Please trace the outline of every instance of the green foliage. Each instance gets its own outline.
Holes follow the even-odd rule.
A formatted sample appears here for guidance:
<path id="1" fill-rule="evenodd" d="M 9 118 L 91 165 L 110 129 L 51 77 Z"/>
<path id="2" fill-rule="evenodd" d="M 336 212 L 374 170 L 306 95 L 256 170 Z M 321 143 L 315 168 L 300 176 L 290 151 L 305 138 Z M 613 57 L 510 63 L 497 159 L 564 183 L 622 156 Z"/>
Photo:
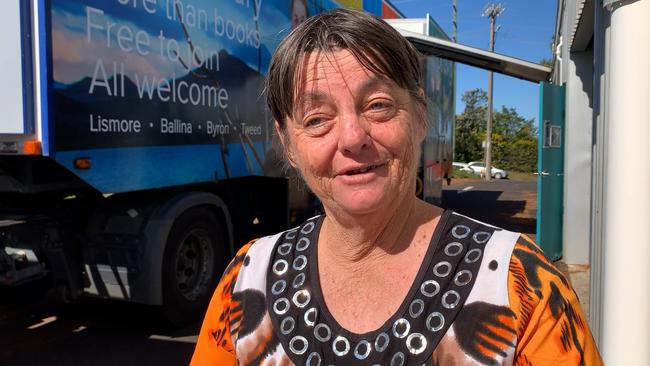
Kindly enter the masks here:
<path id="1" fill-rule="evenodd" d="M 465 104 L 465 109 L 463 113 L 456 116 L 455 147 L 455 161 L 467 162 L 472 161 L 481 160 L 483 156 L 483 150 L 481 144 L 485 134 L 485 129 L 487 96 L 486 92 L 480 89 L 475 89 L 464 92 L 462 99 Z"/>
<path id="2" fill-rule="evenodd" d="M 518 114 L 516 109 L 502 106 L 501 110 L 494 113 L 493 120 L 492 144 L 493 148 L 493 164 L 501 169 L 524 172 L 532 172 L 536 170 L 537 162 L 537 130 L 534 125 L 533 119 L 527 120 Z M 484 160 L 484 153 L 481 142 L 485 139 L 485 132 L 487 121 L 486 109 L 487 97 L 486 92 L 480 89 L 474 89 L 465 92 L 461 98 L 465 103 L 465 109 L 462 114 L 456 115 L 455 148 L 455 161 L 466 162 Z"/>

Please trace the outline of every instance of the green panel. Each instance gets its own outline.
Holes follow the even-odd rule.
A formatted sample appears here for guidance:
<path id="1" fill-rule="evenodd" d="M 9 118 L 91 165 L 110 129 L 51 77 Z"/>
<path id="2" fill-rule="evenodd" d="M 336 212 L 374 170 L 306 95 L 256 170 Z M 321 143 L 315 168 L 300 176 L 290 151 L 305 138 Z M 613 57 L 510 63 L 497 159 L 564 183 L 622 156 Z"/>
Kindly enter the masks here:
<path id="1" fill-rule="evenodd" d="M 540 86 L 540 100 L 538 162 L 538 175 L 537 186 L 538 190 L 537 219 L 537 241 L 543 250 L 548 259 L 552 260 L 559 259 L 562 255 L 562 238 L 563 228 L 562 224 L 563 208 L 563 184 L 564 170 L 563 166 L 564 144 L 565 100 L 565 87 L 542 82 Z"/>

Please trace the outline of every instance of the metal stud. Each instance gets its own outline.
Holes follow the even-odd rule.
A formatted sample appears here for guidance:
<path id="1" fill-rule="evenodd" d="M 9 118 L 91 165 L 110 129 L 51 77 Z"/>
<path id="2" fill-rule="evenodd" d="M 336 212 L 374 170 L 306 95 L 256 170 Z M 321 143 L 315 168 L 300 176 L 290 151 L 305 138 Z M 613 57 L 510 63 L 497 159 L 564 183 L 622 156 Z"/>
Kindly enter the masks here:
<path id="1" fill-rule="evenodd" d="M 441 261 L 436 264 L 433 269 L 433 273 L 437 276 L 440 277 L 444 277 L 448 276 L 451 272 L 452 268 L 451 264 L 447 261 Z M 444 271 L 439 270 L 443 267 L 445 267 Z"/>
<path id="2" fill-rule="evenodd" d="M 430 314 L 429 315 L 425 322 L 427 329 L 433 332 L 436 332 L 443 328 L 445 323 L 445 319 L 443 315 L 439 312 L 434 312 Z M 437 319 L 438 324 L 432 324 L 432 320 L 435 320 L 433 319 Z"/>
<path id="3" fill-rule="evenodd" d="M 472 272 L 468 270 L 462 270 L 457 273 L 456 274 L 454 278 L 454 284 L 456 284 L 456 286 L 464 286 L 471 282 L 472 278 Z M 464 275 L 465 279 L 461 279 Z"/>
<path id="4" fill-rule="evenodd" d="M 481 232 L 476 232 L 473 236 L 473 240 L 478 243 L 481 244 L 483 244 L 487 242 L 490 238 L 492 234 L 488 232 L 480 231 Z"/>
<path id="5" fill-rule="evenodd" d="M 393 335 L 398 338 L 404 338 L 409 334 L 410 328 L 410 324 L 407 319 L 401 318 L 394 322 L 392 329 Z M 400 329 L 397 328 L 402 328 Z"/>
<path id="6" fill-rule="evenodd" d="M 306 276 L 304 272 L 300 272 L 294 279 L 292 285 L 293 288 L 297 288 L 303 285 L 305 281 Z"/>
<path id="7" fill-rule="evenodd" d="M 324 323 L 320 323 L 315 326 L 314 330 L 314 334 L 315 338 L 321 342 L 327 342 L 330 340 L 331 336 L 331 331 L 329 327 L 325 324 Z M 321 334 L 321 330 L 325 330 L 325 335 Z"/>
<path id="8" fill-rule="evenodd" d="M 279 315 L 284 315 L 289 310 L 290 306 L 289 300 L 286 298 L 279 298 L 274 302 L 273 307 L 274 312 Z"/>
<path id="9" fill-rule="evenodd" d="M 306 325 L 311 327 L 314 326 L 317 319 L 317 308 L 313 307 L 311 308 L 305 312 L 304 316 L 304 320 Z"/>
<path id="10" fill-rule="evenodd" d="M 278 295 L 285 291 L 287 285 L 286 281 L 281 279 L 281 280 L 276 281 L 272 286 L 271 289 L 271 291 L 273 295 Z"/>
<path id="11" fill-rule="evenodd" d="M 371 344 L 366 340 L 361 340 L 355 347 L 354 351 L 354 355 L 358 360 L 362 360 L 367 358 L 369 355 L 371 351 Z M 366 349 L 362 352 L 361 353 L 360 349 L 363 345 Z"/>
<path id="12" fill-rule="evenodd" d="M 293 269 L 297 271 L 300 271 L 306 267 L 307 263 L 307 259 L 305 255 L 298 255 L 294 260 L 292 264 Z"/>
<path id="13" fill-rule="evenodd" d="M 469 227 L 465 225 L 457 225 L 452 228 L 452 236 L 458 239 L 462 239 L 467 237 L 470 233 L 470 231 L 471 231 Z"/>
<path id="14" fill-rule="evenodd" d="M 290 340 L 289 344 L 289 348 L 291 352 L 295 354 L 300 355 L 304 354 L 308 348 L 308 342 L 306 338 L 302 336 L 295 336 Z M 297 347 L 296 343 L 297 343 L 299 342 L 302 344 Z"/>
<path id="15" fill-rule="evenodd" d="M 332 344 L 332 349 L 335 355 L 340 357 L 345 355 L 349 352 L 350 348 L 350 344 L 348 340 L 345 337 L 341 336 L 337 336 L 334 340 Z M 342 343 L 344 347 L 343 346 L 343 350 L 339 350 L 338 344 L 339 344 Z"/>
<path id="16" fill-rule="evenodd" d="M 445 308 L 450 309 L 452 309 L 456 307 L 460 301 L 460 296 L 458 292 L 454 290 L 448 290 L 442 297 L 442 304 Z M 453 301 L 450 302 L 449 299 L 450 296 L 453 296 Z"/>
<path id="17" fill-rule="evenodd" d="M 406 342 L 407 348 L 411 354 L 417 355 L 421 353 L 425 350 L 427 344 L 427 340 L 422 334 L 418 333 L 413 333 L 408 336 Z M 420 344 L 414 344 L 414 342 L 418 342 Z"/>
<path id="18" fill-rule="evenodd" d="M 414 299 L 409 306 L 409 314 L 412 318 L 416 318 L 420 315 L 421 315 L 424 310 L 425 305 L 423 301 L 424 300 L 418 299 Z"/>
<path id="19" fill-rule="evenodd" d="M 471 264 L 477 262 L 480 258 L 482 254 L 482 253 L 481 249 L 477 248 L 475 248 L 470 250 L 465 254 L 464 261 L 469 264 Z"/>
<path id="20" fill-rule="evenodd" d="M 420 292 L 425 296 L 428 297 L 432 297 L 439 293 L 440 289 L 440 286 L 438 282 L 434 280 L 428 280 L 424 282 L 423 282 L 420 288 Z M 435 286 L 433 290 L 430 289 L 431 286 Z"/>
<path id="21" fill-rule="evenodd" d="M 374 344 L 376 352 L 382 352 L 388 347 L 390 340 L 390 338 L 387 333 L 383 332 L 379 334 L 375 340 Z"/>
<path id="22" fill-rule="evenodd" d="M 293 331 L 295 327 L 295 320 L 290 316 L 286 316 L 282 321 L 280 325 L 280 330 L 283 335 L 287 335 Z"/>
<path id="23" fill-rule="evenodd" d="M 285 239 L 294 239 L 297 233 L 297 229 L 293 229 L 293 230 L 287 232 L 285 236 Z"/>
<path id="24" fill-rule="evenodd" d="M 322 359 L 320 355 L 316 352 L 313 352 L 307 357 L 305 365 L 308 366 L 319 366 L 321 365 Z"/>
<path id="25" fill-rule="evenodd" d="M 405 357 L 403 353 L 401 352 L 397 352 L 392 358 L 390 362 L 390 366 L 403 366 L 405 361 Z"/>
<path id="26" fill-rule="evenodd" d="M 310 302 L 311 296 L 308 290 L 301 290 L 294 293 L 292 300 L 295 305 L 299 308 L 303 308 Z"/>
<path id="27" fill-rule="evenodd" d="M 297 243 L 296 246 L 296 250 L 299 251 L 303 251 L 308 248 L 310 244 L 310 240 L 309 239 L 305 237 L 300 237 L 302 238 L 299 238 Z"/>
<path id="28" fill-rule="evenodd" d="M 452 242 L 446 245 L 444 250 L 445 254 L 452 257 L 457 255 L 461 253 L 463 249 L 463 245 L 461 243 L 457 242 Z"/>
<path id="29" fill-rule="evenodd" d="M 279 259 L 274 263 L 272 268 L 274 273 L 279 276 L 283 275 L 287 270 L 289 266 L 287 261 L 283 259 Z"/>
<path id="30" fill-rule="evenodd" d="M 286 243 L 284 243 L 278 246 L 277 252 L 281 255 L 288 255 L 291 251 L 293 244 L 288 242 Z"/>
<path id="31" fill-rule="evenodd" d="M 302 234 L 308 234 L 312 232 L 315 226 L 315 225 L 314 221 L 310 221 L 304 225 L 300 230 Z"/>

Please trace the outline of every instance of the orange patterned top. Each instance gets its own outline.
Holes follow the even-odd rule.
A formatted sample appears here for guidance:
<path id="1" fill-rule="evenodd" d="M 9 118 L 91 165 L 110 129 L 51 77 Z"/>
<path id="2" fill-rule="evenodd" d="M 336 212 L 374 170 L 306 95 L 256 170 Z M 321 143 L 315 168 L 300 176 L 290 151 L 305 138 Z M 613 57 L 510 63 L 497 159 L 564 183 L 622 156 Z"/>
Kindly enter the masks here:
<path id="1" fill-rule="evenodd" d="M 312 219 L 296 229 L 254 241 L 242 247 L 225 272 L 209 305 L 192 360 L 192 365 L 395 365 L 603 365 L 575 293 L 561 272 L 548 262 L 539 248 L 526 236 L 493 227 L 448 211 L 443 216 L 433 236 L 430 249 L 412 288 L 400 309 L 384 329 L 360 335 L 341 329 L 323 305 L 317 282 L 310 279 L 317 273 L 310 264 L 315 261 L 314 253 L 322 216 Z"/>

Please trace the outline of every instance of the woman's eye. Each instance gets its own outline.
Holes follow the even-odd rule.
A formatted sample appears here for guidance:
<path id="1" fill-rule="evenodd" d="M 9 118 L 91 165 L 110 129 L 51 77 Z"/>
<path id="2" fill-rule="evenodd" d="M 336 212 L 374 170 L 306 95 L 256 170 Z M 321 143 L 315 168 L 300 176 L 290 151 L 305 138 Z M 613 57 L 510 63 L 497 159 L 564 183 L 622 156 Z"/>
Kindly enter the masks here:
<path id="1" fill-rule="evenodd" d="M 388 107 L 389 106 L 387 102 L 381 101 L 377 101 L 370 104 L 370 109 L 373 110 L 381 110 Z"/>
<path id="2" fill-rule="evenodd" d="M 304 123 L 305 127 L 311 127 L 319 125 L 324 121 L 324 119 L 320 117 L 314 117 L 306 119 Z"/>

